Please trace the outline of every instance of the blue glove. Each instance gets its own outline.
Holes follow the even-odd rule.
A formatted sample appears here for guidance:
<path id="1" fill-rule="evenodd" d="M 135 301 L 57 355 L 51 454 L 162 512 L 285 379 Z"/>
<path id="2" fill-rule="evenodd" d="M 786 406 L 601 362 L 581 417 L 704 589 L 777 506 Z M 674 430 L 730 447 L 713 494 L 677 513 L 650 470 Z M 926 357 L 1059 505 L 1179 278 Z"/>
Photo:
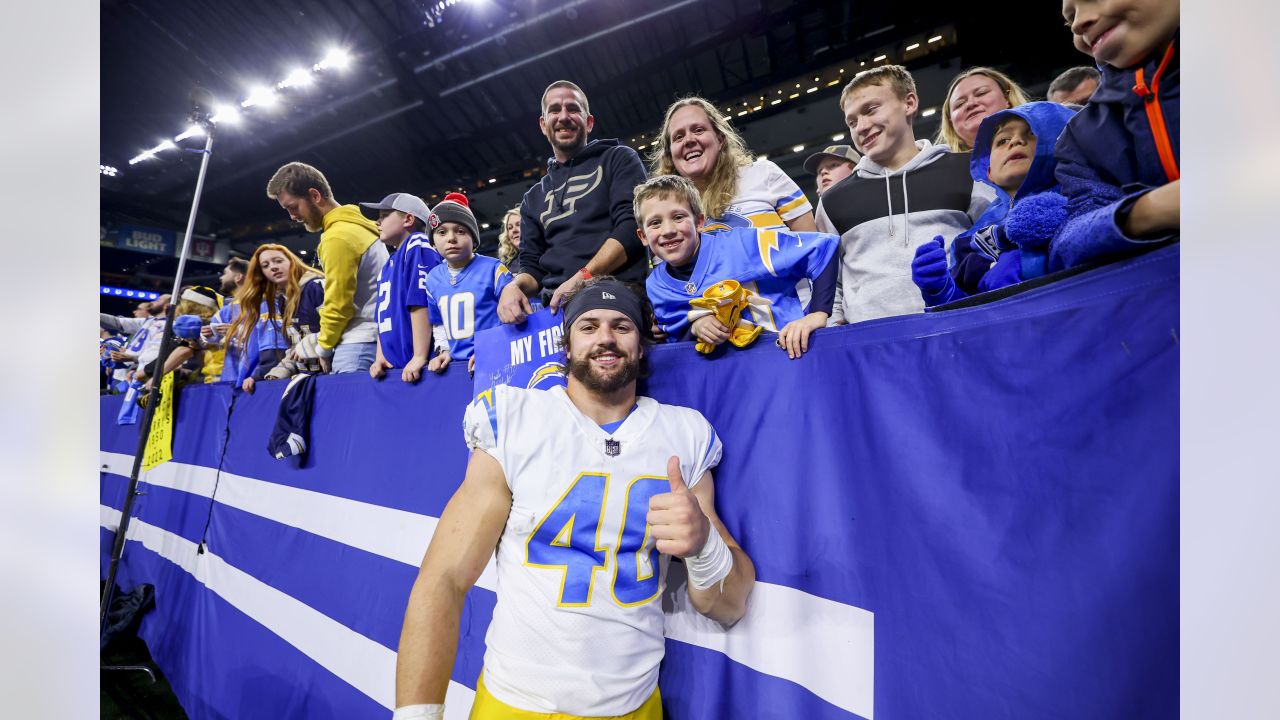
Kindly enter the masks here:
<path id="1" fill-rule="evenodd" d="M 1005 220 L 1005 232 L 1008 239 L 1024 250 L 1045 250 L 1067 218 L 1066 205 L 1067 199 L 1057 192 L 1047 191 L 1018 199 L 1010 210 Z"/>
<path id="2" fill-rule="evenodd" d="M 985 292 L 1009 286 L 1024 281 L 1021 273 L 1022 267 L 1022 250 L 1011 250 L 1002 253 L 996 263 L 983 276 L 978 284 L 978 292 Z"/>
<path id="3" fill-rule="evenodd" d="M 199 339 L 201 331 L 202 322 L 200 317 L 195 315 L 183 315 L 176 317 L 173 323 L 173 332 L 176 337 L 187 339 Z"/>
<path id="4" fill-rule="evenodd" d="M 933 241 L 917 246 L 912 264 L 912 280 L 919 287 L 926 306 L 931 307 L 947 303 L 967 296 L 958 287 L 948 271 L 947 257 L 943 237 L 939 235 Z"/>

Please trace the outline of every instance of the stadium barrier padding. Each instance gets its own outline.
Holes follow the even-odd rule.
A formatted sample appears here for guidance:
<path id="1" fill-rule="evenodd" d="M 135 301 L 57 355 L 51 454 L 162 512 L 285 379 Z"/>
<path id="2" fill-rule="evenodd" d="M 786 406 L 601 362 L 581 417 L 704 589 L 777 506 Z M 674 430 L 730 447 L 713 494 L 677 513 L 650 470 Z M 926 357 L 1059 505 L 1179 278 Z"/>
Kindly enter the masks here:
<path id="1" fill-rule="evenodd" d="M 726 448 L 716 475 L 718 512 L 756 564 L 758 583 L 745 621 L 725 632 L 689 610 L 677 563 L 665 598 L 668 642 L 660 685 L 668 718 L 1176 718 L 1179 654 L 1178 452 L 1179 252 L 1173 246 L 987 304 L 820 331 L 806 357 L 793 362 L 766 341 L 707 359 L 685 344 L 654 349 L 654 372 L 641 391 L 661 401 L 697 408 L 716 426 Z M 460 425 L 472 384 L 460 365 L 412 386 L 355 375 L 319 378 L 306 465 L 269 458 L 265 448 L 284 383 L 263 383 L 252 397 L 221 384 L 186 389 L 178 401 L 173 461 L 144 474 L 119 579 L 121 589 L 154 583 L 157 603 L 139 630 L 191 718 L 386 718 L 394 704 L 395 651 L 407 597 L 435 521 L 463 476 L 467 458 Z M 104 573 L 136 443 L 137 426 L 117 426 L 118 396 L 101 399 L 101 553 Z M 468 595 L 448 700 L 449 718 L 465 717 L 484 653 L 484 633 L 495 602 L 492 567 Z"/>

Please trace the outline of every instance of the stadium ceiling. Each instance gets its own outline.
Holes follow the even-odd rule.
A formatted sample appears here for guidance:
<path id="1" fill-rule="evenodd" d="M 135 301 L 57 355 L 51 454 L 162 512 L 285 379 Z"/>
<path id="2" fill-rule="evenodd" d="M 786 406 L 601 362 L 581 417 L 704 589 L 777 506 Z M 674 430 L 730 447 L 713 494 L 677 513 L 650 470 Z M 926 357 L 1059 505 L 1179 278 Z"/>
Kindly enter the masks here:
<path id="1" fill-rule="evenodd" d="M 461 187 L 494 207 L 477 206 L 478 214 L 496 225 L 495 209 L 513 206 L 544 165 L 549 149 L 537 126 L 539 93 L 550 81 L 567 77 L 584 87 L 597 122 L 593 138 L 619 137 L 637 147 L 658 127 L 667 103 L 683 95 L 698 93 L 719 104 L 735 103 L 889 46 L 902 51 L 909 39 L 947 29 L 960 42 L 929 59 L 954 70 L 963 64 L 1025 65 L 1038 76 L 1077 60 L 1054 4 L 982 2 L 982 18 L 965 16 L 954 4 L 881 0 L 874 2 L 798 2 L 705 0 L 313 0 L 178 2 L 161 0 L 103 0 L 101 7 L 101 163 L 120 169 L 115 176 L 101 176 L 103 212 L 184 225 L 200 155 L 178 149 L 130 166 L 128 159 L 185 129 L 191 89 L 205 87 L 222 103 L 240 103 L 257 86 L 273 84 L 337 46 L 351 53 L 351 66 L 279 95 L 283 101 L 270 110 L 252 108 L 238 125 L 218 129 L 202 204 L 202 231 L 248 239 L 290 230 L 280 209 L 264 195 L 265 183 L 277 166 L 294 159 L 312 163 L 328 174 L 339 202 L 376 199 L 391 191 L 409 190 L 427 197 Z M 759 121 L 805 110 L 785 103 L 734 120 L 744 128 L 787 125 Z M 823 87 L 821 96 L 831 109 L 828 125 L 841 129 L 832 94 L 840 89 Z M 1022 23 L 1036 27 L 1033 34 L 1017 29 Z M 198 138 L 179 144 L 199 148 Z"/>

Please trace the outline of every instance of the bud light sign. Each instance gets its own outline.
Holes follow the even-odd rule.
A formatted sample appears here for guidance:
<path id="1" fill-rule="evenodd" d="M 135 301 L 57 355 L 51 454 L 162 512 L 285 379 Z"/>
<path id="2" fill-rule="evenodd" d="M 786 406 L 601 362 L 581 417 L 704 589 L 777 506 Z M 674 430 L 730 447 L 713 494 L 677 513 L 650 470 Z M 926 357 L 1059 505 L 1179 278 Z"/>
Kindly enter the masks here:
<path id="1" fill-rule="evenodd" d="M 116 241 L 116 247 L 129 250 L 164 255 L 173 255 L 176 244 L 175 232 L 159 229 L 128 225 L 120 227 Z"/>

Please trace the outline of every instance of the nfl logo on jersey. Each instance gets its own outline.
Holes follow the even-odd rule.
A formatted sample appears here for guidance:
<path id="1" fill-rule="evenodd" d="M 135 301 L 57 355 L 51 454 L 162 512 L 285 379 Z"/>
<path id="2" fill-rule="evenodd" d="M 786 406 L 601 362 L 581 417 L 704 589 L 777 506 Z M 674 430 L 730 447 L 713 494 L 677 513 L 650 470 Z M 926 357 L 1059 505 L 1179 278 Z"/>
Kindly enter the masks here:
<path id="1" fill-rule="evenodd" d="M 620 453 L 620 442 L 610 438 L 605 440 L 605 453 L 610 457 L 617 457 Z"/>

